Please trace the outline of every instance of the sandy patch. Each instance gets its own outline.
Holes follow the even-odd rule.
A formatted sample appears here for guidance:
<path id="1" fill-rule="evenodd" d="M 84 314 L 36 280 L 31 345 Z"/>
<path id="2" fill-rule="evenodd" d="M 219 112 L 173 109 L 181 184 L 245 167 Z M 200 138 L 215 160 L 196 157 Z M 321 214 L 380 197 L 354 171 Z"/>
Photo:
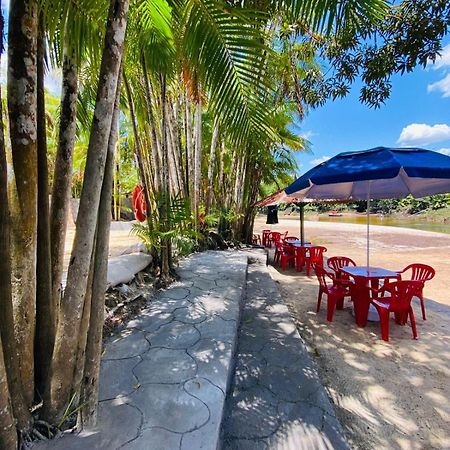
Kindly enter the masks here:
<path id="1" fill-rule="evenodd" d="M 401 268 L 411 262 L 425 262 L 435 267 L 439 275 L 426 288 L 428 320 L 422 320 L 418 303 L 414 305 L 420 340 L 413 340 L 411 328 L 398 326 L 392 320 L 390 329 L 391 341 L 387 343 L 380 340 L 379 323 L 369 323 L 365 329 L 358 328 L 351 313 L 351 302 L 347 300 L 345 310 L 336 311 L 333 323 L 326 322 L 325 305 L 317 315 L 316 308 L 318 286 L 315 277 L 308 277 L 291 269 L 283 273 L 271 267 L 271 272 L 295 320 L 300 333 L 307 343 L 318 364 L 321 377 L 332 399 L 351 446 L 356 449 L 419 449 L 450 448 L 450 302 L 447 294 L 450 290 L 450 267 L 449 262 L 450 236 L 412 230 L 391 232 L 387 230 L 374 230 L 372 261 L 379 266 L 394 269 Z M 365 260 L 365 226 L 346 224 L 306 223 L 307 238 L 327 246 L 329 256 L 341 254 L 352 257 L 361 265 Z M 287 219 L 276 227 L 280 230 L 289 226 L 291 232 L 298 230 L 298 224 Z M 267 228 L 260 220 L 256 227 Z"/>

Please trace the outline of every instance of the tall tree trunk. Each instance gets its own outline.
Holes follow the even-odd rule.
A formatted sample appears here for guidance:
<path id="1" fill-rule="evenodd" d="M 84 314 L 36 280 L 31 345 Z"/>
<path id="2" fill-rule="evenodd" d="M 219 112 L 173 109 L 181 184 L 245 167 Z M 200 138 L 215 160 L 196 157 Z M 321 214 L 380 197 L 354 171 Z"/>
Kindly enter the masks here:
<path id="1" fill-rule="evenodd" d="M 88 150 L 84 181 L 80 202 L 75 238 L 67 278 L 67 284 L 61 306 L 51 370 L 50 402 L 42 412 L 52 421 L 59 418 L 70 399 L 74 388 L 73 383 L 76 364 L 76 352 L 79 336 L 81 318 L 95 236 L 100 198 L 115 100 L 126 28 L 129 0 L 111 0 L 105 37 L 105 41 L 100 71 L 95 110 Z"/>
<path id="2" fill-rule="evenodd" d="M 5 364 L 3 354 L 2 344 L 0 338 L 0 449 L 13 450 L 17 448 L 17 435 L 12 412 Z"/>
<path id="3" fill-rule="evenodd" d="M 207 184 L 206 213 L 207 215 L 210 209 L 213 195 L 214 191 L 214 178 L 213 180 L 216 158 L 216 150 L 219 134 L 219 123 L 217 115 L 214 120 L 213 133 L 211 142 L 210 153 Z"/>
<path id="4" fill-rule="evenodd" d="M 56 156 L 51 203 L 51 223 L 50 221 L 52 272 L 52 289 L 53 305 L 58 307 L 61 295 L 61 284 L 67 224 L 70 204 L 72 176 L 72 165 L 76 131 L 77 98 L 78 88 L 78 70 L 74 52 L 66 39 L 63 51 L 62 90 L 60 108 L 59 135 L 58 146 Z M 69 33 L 66 33 L 68 39 Z"/>
<path id="5" fill-rule="evenodd" d="M 188 195 L 191 197 L 191 203 L 192 211 L 194 211 L 194 192 L 193 188 L 194 176 L 194 161 L 193 138 L 192 113 L 191 100 L 190 102 L 189 95 L 186 91 L 185 102 L 185 117 L 186 149 L 186 163 L 187 167 L 186 174 L 186 186 Z"/>
<path id="6" fill-rule="evenodd" d="M 151 134 L 151 163 L 153 170 L 154 177 L 153 182 L 156 191 L 160 190 L 161 183 L 160 176 L 161 171 L 160 152 L 160 141 L 156 124 L 155 112 L 152 99 L 152 89 L 146 65 L 145 55 L 142 55 L 142 65 L 144 77 L 146 97 L 148 116 Z"/>
<path id="7" fill-rule="evenodd" d="M 134 104 L 129 83 L 124 70 L 123 71 L 123 77 L 127 98 L 131 119 L 133 131 L 134 139 L 134 152 L 137 163 L 138 163 L 139 173 L 141 177 L 142 184 L 144 185 L 144 193 L 147 207 L 147 211 L 151 211 L 150 210 L 149 187 L 151 186 L 150 180 L 148 178 L 149 173 L 145 170 L 144 157 L 142 152 L 143 148 L 140 141 L 139 133 L 137 127 L 137 120 L 135 112 Z"/>
<path id="8" fill-rule="evenodd" d="M 179 186 L 175 164 L 174 153 L 174 146 L 172 136 L 170 132 L 169 121 L 170 120 L 166 120 L 166 138 L 167 152 L 169 157 L 167 159 L 169 174 L 169 190 L 172 196 L 176 196 L 176 194 L 180 191 Z M 167 114 L 167 106 L 166 109 L 166 119 L 168 119 Z"/>
<path id="9" fill-rule="evenodd" d="M 199 98 L 196 107 L 195 113 L 194 134 L 195 138 L 194 157 L 194 184 L 193 188 L 194 204 L 194 215 L 198 228 L 199 212 L 200 205 L 201 199 L 201 176 L 202 148 L 202 105 L 201 98 Z"/>
<path id="10" fill-rule="evenodd" d="M 175 170 L 175 174 L 178 186 L 179 193 L 184 197 L 186 196 L 182 167 L 182 162 L 181 158 L 179 132 L 177 121 L 177 117 L 172 104 L 168 102 L 167 109 L 167 118 L 170 134 L 172 145 L 172 157 L 174 165 Z"/>
<path id="11" fill-rule="evenodd" d="M 14 414 L 19 430 L 28 431 L 31 423 L 31 415 L 25 403 L 20 381 L 19 368 L 19 363 L 14 332 L 14 319 L 12 299 L 11 270 L 11 252 L 10 239 L 11 233 L 8 194 L 8 180 L 3 121 L 3 104 L 0 86 L 0 202 L 0 318 L 0 331 L 7 376 Z M 3 17 L 0 9 L 0 36 L 3 36 Z M 0 391 L 6 395 L 9 391 L 1 386 Z M 1 44 L 0 56 L 4 50 Z M 6 406 L 2 403 L 0 411 Z"/>
<path id="12" fill-rule="evenodd" d="M 13 232 L 13 278 L 15 329 L 17 347 L 21 349 L 18 355 L 21 383 L 26 402 L 31 406 L 34 395 L 34 346 L 36 295 L 36 246 L 37 224 L 37 150 L 36 109 L 36 68 L 37 4 L 35 0 L 11 0 L 9 15 L 8 54 L 8 106 L 12 155 L 16 191 L 11 206 L 14 221 Z"/>
<path id="13" fill-rule="evenodd" d="M 42 17 L 40 17 L 37 47 L 37 141 L 38 163 L 38 211 L 39 209 L 37 228 L 37 257 L 36 280 L 37 284 L 36 299 L 36 312 L 35 357 L 35 379 L 38 392 L 43 395 L 50 365 L 53 350 L 56 321 L 56 303 L 52 297 L 51 270 L 50 229 L 47 151 L 44 81 L 45 45 L 45 40 Z"/>
<path id="14" fill-rule="evenodd" d="M 118 83 L 116 99 L 108 146 L 108 151 L 98 216 L 97 235 L 94 262 L 94 273 L 92 290 L 90 322 L 86 348 L 84 372 L 82 381 L 80 402 L 82 406 L 79 415 L 79 423 L 82 428 L 95 427 L 97 420 L 97 409 L 99 389 L 99 380 L 102 345 L 102 335 L 104 319 L 104 307 L 107 276 L 111 214 L 111 196 L 115 147 L 118 139 L 119 123 L 119 110 L 120 88 Z"/>
<path id="15" fill-rule="evenodd" d="M 169 230 L 169 211 L 170 203 L 169 180 L 168 153 L 167 131 L 166 98 L 166 79 L 165 75 L 161 75 L 161 100 L 162 122 L 161 131 L 162 129 L 161 150 L 161 167 L 162 171 L 161 176 L 161 200 L 159 217 L 161 222 L 161 228 L 163 232 Z M 170 238 L 166 237 L 161 237 L 161 281 L 163 285 L 170 280 L 170 254 L 171 250 L 170 243 Z"/>
<path id="16" fill-rule="evenodd" d="M 221 149 L 219 155 L 219 165 L 218 182 L 217 189 L 218 195 L 215 197 L 218 201 L 220 208 L 224 208 L 225 204 L 224 176 L 225 154 L 226 149 L 225 146 L 225 139 L 222 139 L 221 145 Z"/>

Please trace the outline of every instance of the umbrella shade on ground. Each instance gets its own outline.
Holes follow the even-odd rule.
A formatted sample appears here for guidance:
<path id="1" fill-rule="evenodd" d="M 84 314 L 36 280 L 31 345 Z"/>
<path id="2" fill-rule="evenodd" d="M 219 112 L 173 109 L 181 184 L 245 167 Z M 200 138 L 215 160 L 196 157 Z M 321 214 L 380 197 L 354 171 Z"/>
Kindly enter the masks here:
<path id="1" fill-rule="evenodd" d="M 286 195 L 298 198 L 299 201 L 360 200 L 367 199 L 367 266 L 370 267 L 369 254 L 369 223 L 370 199 L 404 198 L 408 195 L 419 197 L 450 192 L 450 157 L 436 152 L 417 148 L 394 148 L 378 147 L 369 150 L 354 152 L 341 153 L 311 169 L 285 189 Z"/>

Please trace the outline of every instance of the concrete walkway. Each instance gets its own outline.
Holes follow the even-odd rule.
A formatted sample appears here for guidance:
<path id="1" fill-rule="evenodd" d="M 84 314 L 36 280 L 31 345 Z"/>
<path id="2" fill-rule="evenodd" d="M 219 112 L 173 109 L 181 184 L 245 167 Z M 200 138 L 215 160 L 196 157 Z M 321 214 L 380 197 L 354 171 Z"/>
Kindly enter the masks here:
<path id="1" fill-rule="evenodd" d="M 348 449 L 343 434 L 315 368 L 271 277 L 265 265 L 267 253 L 256 250 L 249 252 L 209 252 L 193 255 L 182 262 L 178 270 L 181 280 L 157 295 L 140 315 L 106 343 L 101 369 L 99 424 L 97 429 L 76 434 L 66 434 L 61 438 L 35 445 L 40 449 L 57 450 L 125 449 L 130 450 L 163 450 L 272 449 L 289 450 Z M 245 304 L 241 323 L 240 318 L 245 296 Z M 234 386 L 229 389 L 234 376 Z"/>
<path id="2" fill-rule="evenodd" d="M 293 450 L 344 449 L 348 448 L 342 429 L 335 415 L 325 390 L 321 383 L 315 366 L 272 279 L 265 265 L 265 254 L 261 252 L 253 252 L 249 267 L 246 294 L 239 333 L 237 361 L 234 381 L 234 385 L 227 399 L 227 410 L 223 425 L 223 448 L 227 450 Z"/>
<path id="3" fill-rule="evenodd" d="M 64 437 L 38 446 L 47 449 L 82 450 L 93 449 L 160 450 L 185 449 L 194 450 L 218 448 L 226 394 L 232 374 L 241 304 L 246 281 L 247 258 L 244 254 L 235 252 L 207 252 L 194 255 L 183 261 L 178 271 L 182 281 L 176 283 L 153 299 L 149 308 L 128 324 L 126 328 L 107 343 L 101 369 L 99 424 L 98 429 Z"/>

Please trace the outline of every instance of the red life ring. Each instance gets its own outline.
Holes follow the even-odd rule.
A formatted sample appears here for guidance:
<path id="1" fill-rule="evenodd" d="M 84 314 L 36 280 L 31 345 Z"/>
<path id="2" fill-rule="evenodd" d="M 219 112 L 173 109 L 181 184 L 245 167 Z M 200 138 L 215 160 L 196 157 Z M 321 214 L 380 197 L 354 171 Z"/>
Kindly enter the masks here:
<path id="1" fill-rule="evenodd" d="M 144 222 L 147 217 L 147 210 L 144 192 L 144 187 L 141 185 L 136 185 L 132 193 L 132 202 L 135 218 L 140 222 Z"/>

